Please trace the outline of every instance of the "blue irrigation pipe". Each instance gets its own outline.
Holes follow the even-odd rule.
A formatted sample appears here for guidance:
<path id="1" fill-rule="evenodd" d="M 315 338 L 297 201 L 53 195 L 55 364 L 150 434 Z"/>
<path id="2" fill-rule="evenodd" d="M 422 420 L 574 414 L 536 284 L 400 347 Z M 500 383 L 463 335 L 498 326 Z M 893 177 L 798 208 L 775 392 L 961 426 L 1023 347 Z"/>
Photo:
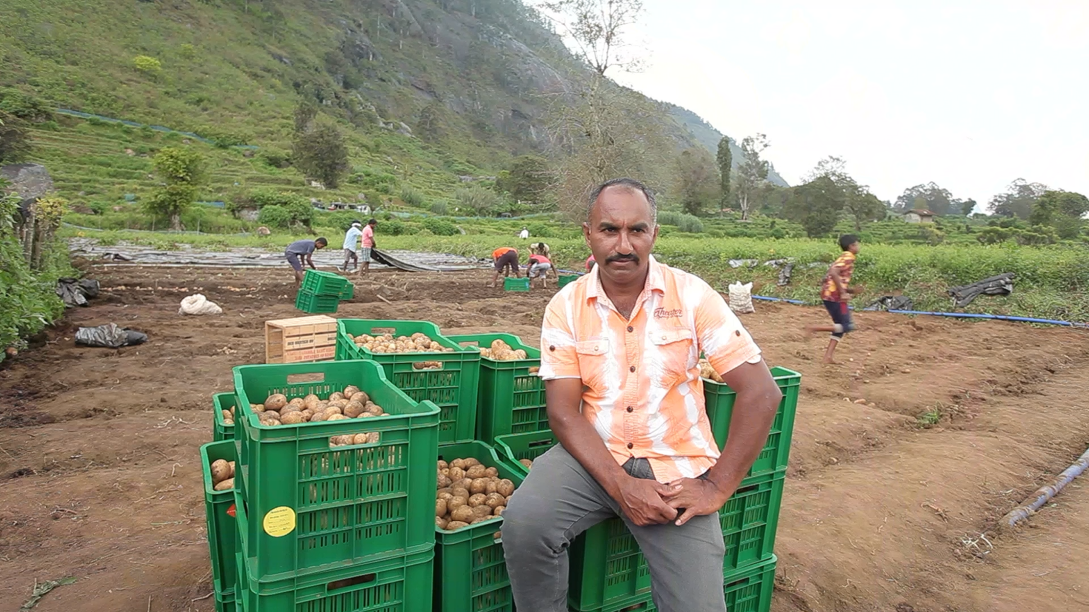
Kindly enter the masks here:
<path id="1" fill-rule="evenodd" d="M 1077 477 L 1086 471 L 1089 466 L 1089 449 L 1079 457 L 1079 459 L 1056 477 L 1055 481 L 1041 487 L 1020 505 L 1009 512 L 1000 520 L 1000 526 L 1010 527 L 1032 515 Z"/>
<path id="2" fill-rule="evenodd" d="M 998 315 L 978 313 L 958 313 L 927 311 L 903 310 L 888 310 L 889 313 L 911 315 L 938 316 L 951 318 L 984 319 L 1031 323 L 1063 326 L 1075 328 L 1089 328 L 1089 323 L 1070 322 L 1066 321 L 1007 315 Z M 800 305 L 805 305 L 805 301 L 792 299 L 753 295 L 752 299 L 775 302 L 783 302 Z"/>

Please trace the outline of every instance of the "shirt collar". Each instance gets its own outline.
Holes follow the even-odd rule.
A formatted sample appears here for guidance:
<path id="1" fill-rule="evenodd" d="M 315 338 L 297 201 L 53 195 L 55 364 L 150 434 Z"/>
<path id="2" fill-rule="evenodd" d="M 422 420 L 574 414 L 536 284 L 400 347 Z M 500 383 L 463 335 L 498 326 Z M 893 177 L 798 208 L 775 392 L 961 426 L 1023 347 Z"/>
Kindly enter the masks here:
<path id="1" fill-rule="evenodd" d="M 644 288 L 644 292 L 651 291 L 657 291 L 664 294 L 665 292 L 664 266 L 658 263 L 652 255 L 648 257 L 649 263 L 649 269 L 646 282 Z M 602 287 L 599 272 L 601 263 L 597 263 L 589 273 L 591 277 L 586 294 L 587 301 L 601 297 L 605 297 L 604 291 Z"/>

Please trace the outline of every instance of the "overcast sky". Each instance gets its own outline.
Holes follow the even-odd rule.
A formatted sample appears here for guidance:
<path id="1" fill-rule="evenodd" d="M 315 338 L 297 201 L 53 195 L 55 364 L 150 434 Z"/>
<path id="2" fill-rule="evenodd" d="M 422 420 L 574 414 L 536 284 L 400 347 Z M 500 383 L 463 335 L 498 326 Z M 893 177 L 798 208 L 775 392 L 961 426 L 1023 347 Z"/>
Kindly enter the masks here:
<path id="1" fill-rule="evenodd" d="M 852 175 L 882 199 L 893 200 L 907 187 L 932 180 L 963 199 L 974 198 L 982 205 L 1017 177 L 1089 195 L 1089 0 L 1056 0 L 1041 2 L 984 0 L 776 1 L 702 0 L 645 0 L 645 12 L 631 39 L 646 46 L 648 67 L 641 74 L 610 73 L 613 78 L 650 96 L 685 106 L 737 141 L 754 132 L 766 133 L 772 146 L 766 155 L 789 183 L 796 184 L 823 156 L 845 157 Z"/>

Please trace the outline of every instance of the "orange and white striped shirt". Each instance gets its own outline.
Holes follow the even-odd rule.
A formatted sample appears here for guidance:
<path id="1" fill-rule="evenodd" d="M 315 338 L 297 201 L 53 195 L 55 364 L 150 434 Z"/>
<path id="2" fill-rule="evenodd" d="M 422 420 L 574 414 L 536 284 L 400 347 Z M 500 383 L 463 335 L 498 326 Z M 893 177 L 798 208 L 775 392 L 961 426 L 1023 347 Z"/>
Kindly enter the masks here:
<path id="1" fill-rule="evenodd" d="M 651 257 L 647 283 L 628 320 L 619 314 L 602 289 L 597 268 L 560 291 L 547 306 L 542 327 L 540 377 L 546 380 L 578 377 L 583 381 L 582 411 L 620 465 L 632 457 L 648 459 L 657 480 L 664 483 L 683 477 L 697 477 L 713 466 L 720 454 L 707 417 L 698 363 L 701 351 L 720 374 L 746 363 L 757 363 L 761 351 L 719 294 L 699 277 L 659 264 Z"/>

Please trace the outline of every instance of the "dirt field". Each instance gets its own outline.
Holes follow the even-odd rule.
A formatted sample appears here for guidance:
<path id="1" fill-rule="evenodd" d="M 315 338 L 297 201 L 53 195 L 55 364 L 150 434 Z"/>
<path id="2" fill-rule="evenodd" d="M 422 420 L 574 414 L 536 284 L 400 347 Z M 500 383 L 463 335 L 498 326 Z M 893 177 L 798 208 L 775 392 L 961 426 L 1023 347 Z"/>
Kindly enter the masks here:
<path id="1" fill-rule="evenodd" d="M 990 532 L 997 519 L 1050 476 L 1066 468 L 1089 444 L 1089 410 L 1084 409 L 1089 380 L 1089 334 L 1067 329 L 1039 329 L 1017 324 L 926 319 L 867 313 L 856 316 L 863 329 L 842 344 L 838 365 L 820 365 L 825 338 L 804 336 L 803 325 L 824 320 L 819 309 L 757 303 L 758 312 L 743 319 L 764 350 L 768 363 L 802 371 L 802 390 L 776 551 L 780 558 L 774 612 L 1089 611 L 1089 581 L 1082 570 L 1089 547 L 1089 481 L 1076 483 L 1020 529 L 1000 536 Z M 0 611 L 17 610 L 37 582 L 74 575 L 79 581 L 47 593 L 35 609 L 40 612 L 213 610 L 198 447 L 211 438 L 210 394 L 231 388 L 231 366 L 263 361 L 263 321 L 297 315 L 287 271 L 117 266 L 92 270 L 105 291 L 91 306 L 74 311 L 33 348 L 0 367 L 0 568 L 8 577 L 0 587 Z M 535 345 L 541 316 L 552 291 L 512 295 L 484 288 L 484 272 L 435 275 L 384 272 L 358 284 L 355 300 L 340 307 L 339 317 L 429 319 L 448 332 L 511 331 Z M 149 344 L 115 350 L 74 347 L 75 327 L 109 322 L 147 332 Z M 176 313 L 182 297 L 199 291 L 225 308 L 223 316 L 183 318 Z M 921 427 L 918 418 L 927 413 L 934 426 Z"/>

